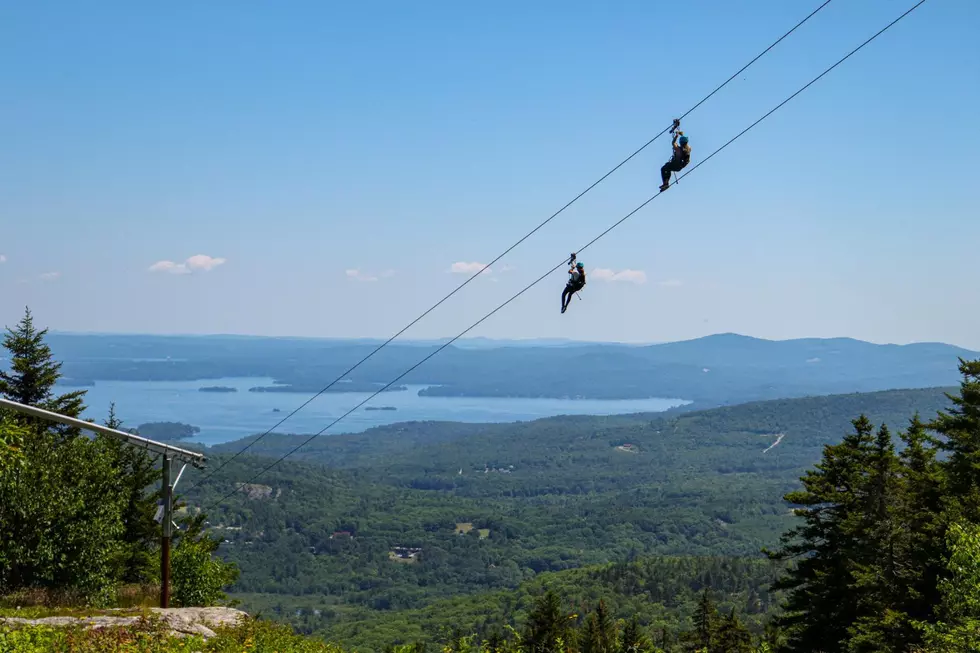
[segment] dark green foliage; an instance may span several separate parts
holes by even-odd
[[[31,430],[24,451],[24,464],[0,480],[0,593],[22,588],[66,589],[76,594],[78,599],[95,604],[104,604],[111,599],[114,586],[114,562],[119,556],[119,539],[123,531],[121,516],[124,501],[115,493],[112,455],[101,442],[78,437],[65,441],[52,432]]]
[[[783,538],[783,547],[773,556],[785,560],[796,559],[797,563],[790,572],[775,585],[776,589],[789,591],[785,614],[779,621],[787,630],[789,651],[839,651],[848,638],[847,630],[858,613],[858,596],[851,591],[853,565],[865,562],[870,549],[861,550],[856,539],[858,531],[868,525],[862,520],[861,509],[868,506],[866,480],[862,473],[873,448],[872,425],[865,417],[854,420],[854,432],[846,435],[839,445],[826,445],[823,460],[802,478],[803,490],[788,493],[785,500],[797,506],[796,514],[803,519],[803,524],[789,531]]]
[[[974,586],[978,579],[964,575],[964,566],[977,564],[970,550],[974,543],[966,533],[980,518],[980,362],[961,362],[962,382],[959,395],[948,395],[954,406],[929,424],[936,436],[929,435],[917,414],[902,435],[903,451],[896,455],[890,432],[883,425],[873,437],[871,423],[863,416],[854,422],[855,431],[840,444],[826,447],[822,462],[803,478],[804,490],[786,495],[787,500],[797,505],[804,523],[785,535],[782,548],[774,557],[796,561],[774,588],[789,590],[786,611],[778,620],[787,637],[779,650],[812,652],[843,651],[850,653],[897,653],[917,650],[926,632],[928,651],[954,651],[972,641],[968,631],[980,622],[980,601],[961,600],[956,615],[950,619],[947,603],[951,596],[980,595]],[[937,619],[971,625],[964,631]],[[948,525],[955,524],[955,537],[946,538]],[[950,586],[950,575],[958,578],[955,593]]]
[[[980,523],[980,476],[977,472],[980,467],[980,360],[970,362],[960,361],[960,369],[963,379],[958,395],[948,395],[953,404],[951,409],[942,413],[930,424],[930,428],[941,436],[939,447],[949,457],[943,464],[946,487],[947,509],[957,517],[965,519],[973,523]]]
[[[49,346],[45,343],[46,329],[38,331],[34,326],[33,318],[29,309],[25,309],[25,315],[15,329],[8,328],[2,344],[11,356],[10,371],[0,371],[0,395],[22,404],[36,406],[77,418],[84,408],[83,401],[85,391],[81,390],[53,397],[52,390],[59,377],[61,364],[54,361]],[[68,428],[58,426],[59,432],[69,433]],[[32,418],[31,423],[38,424]]]
[[[900,454],[903,482],[900,508],[901,514],[900,521],[905,527],[902,542],[902,557],[908,562],[899,579],[904,590],[903,603],[910,620],[926,621],[932,618],[935,606],[939,603],[938,581],[943,572],[942,556],[944,551],[943,522],[942,514],[943,498],[941,468],[937,462],[934,441],[927,433],[917,414],[910,422],[909,428],[901,434],[904,446]]]
[[[119,555],[119,538],[124,529],[121,516],[123,500],[115,491],[117,477],[112,453],[106,442],[80,437],[75,429],[53,428],[37,419],[16,419],[26,430],[23,440],[23,463],[0,479],[0,575],[0,592],[27,587],[70,590],[78,599],[101,605],[111,600],[115,582],[113,566]],[[15,401],[36,405],[75,416],[82,410],[83,391],[53,397],[52,389],[58,378],[58,364],[51,360],[50,351],[43,341],[46,331],[37,331],[28,310],[16,330],[9,330],[3,344],[11,356],[11,373],[0,373],[0,393]]]
[[[555,591],[549,590],[543,595],[529,615],[522,640],[524,647],[536,653],[559,653],[571,642],[575,632],[571,629],[571,618],[563,609],[561,600]]]
[[[637,616],[633,615],[623,626],[622,635],[619,644],[618,653],[651,653],[652,645],[649,638],[643,631],[639,623]]]
[[[733,608],[727,616],[723,617],[717,628],[715,639],[716,643],[714,649],[720,653],[752,653],[752,636],[748,629],[742,624]]]
[[[615,626],[604,602],[601,598],[595,610],[591,613],[586,621],[586,628],[584,636],[581,642],[581,653],[616,653],[616,637]]]
[[[226,598],[222,589],[235,581],[239,573],[235,563],[227,563],[212,555],[218,548],[220,541],[204,532],[204,515],[200,514],[195,517],[183,520],[180,536],[172,552],[171,564],[172,582],[172,594],[174,605],[181,607],[193,607],[213,605]]]
[[[718,616],[716,607],[710,597],[709,589],[705,588],[702,592],[693,617],[693,630],[686,639],[690,642],[692,650],[703,649],[709,652],[714,649],[717,638],[718,622]]]
[[[15,467],[23,464],[23,445],[28,433],[27,429],[17,423],[0,410],[0,480]]]
[[[118,577],[124,583],[142,584],[157,581],[159,577],[159,543],[161,535],[161,527],[154,519],[157,502],[161,496],[160,489],[150,489],[160,483],[161,475],[152,457],[144,450],[126,445],[120,441],[104,437],[105,444],[114,457],[114,466],[118,472],[113,496],[123,496],[126,501],[122,517],[124,527]],[[110,405],[108,418],[104,425],[122,431],[123,422],[116,416],[114,405]]]

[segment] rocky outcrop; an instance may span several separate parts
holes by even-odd
[[[212,627],[233,626],[248,614],[239,610],[225,607],[210,607],[206,608],[151,608],[147,610],[148,616],[159,618],[170,629],[170,633],[177,636],[196,635],[206,639],[215,636]],[[44,625],[54,627],[63,627],[77,625],[93,628],[104,628],[133,625],[141,618],[141,614],[136,614],[132,610],[121,609],[117,610],[106,610],[104,615],[81,617],[61,616],[32,619],[13,617],[0,619],[0,625]]]

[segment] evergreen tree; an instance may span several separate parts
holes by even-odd
[[[738,618],[733,607],[730,614],[722,619],[718,626],[714,651],[721,653],[751,653],[752,648],[751,644],[752,640],[751,634]]]
[[[780,627],[772,619],[765,623],[763,634],[760,639],[760,651],[764,648],[770,652],[774,652],[778,650],[784,645],[785,639],[782,634]]]
[[[114,465],[118,471],[118,484],[116,492],[127,501],[122,516],[124,529],[122,540],[121,558],[118,562],[120,581],[127,583],[151,583],[159,578],[158,544],[161,536],[161,527],[154,519],[157,502],[162,495],[161,490],[147,491],[152,486],[160,483],[160,474],[148,453],[113,438],[104,438],[103,443],[114,459]],[[114,404],[110,404],[109,416],[105,423],[106,427],[122,430],[123,422],[116,416]]]
[[[523,639],[526,649],[534,653],[560,653],[563,646],[568,644],[570,635],[569,620],[563,612],[560,598],[555,591],[549,589],[537,602],[528,619]]]
[[[973,523],[980,523],[980,475],[977,471],[980,467],[980,360],[968,362],[961,359],[959,369],[963,377],[959,395],[947,395],[954,406],[947,412],[941,412],[929,427],[942,436],[938,447],[949,455],[942,465],[947,501],[946,509],[952,519],[963,519]]]
[[[602,645],[598,621],[594,612],[587,617],[584,627],[584,632],[580,636],[582,653],[602,653]]]
[[[38,330],[34,327],[33,317],[29,308],[15,329],[8,328],[2,345],[11,355],[10,372],[0,371],[0,394],[15,402],[39,407],[73,417],[78,417],[84,409],[83,400],[85,390],[74,391],[54,398],[51,391],[60,377],[61,364],[54,361],[49,347],[44,341],[48,329]],[[66,432],[65,427],[60,427],[61,432]]]
[[[908,617],[902,610],[903,595],[900,577],[905,567],[904,529],[900,519],[900,465],[889,430],[883,424],[878,431],[867,458],[863,482],[852,490],[861,502],[850,520],[849,531],[855,543],[851,572],[854,593],[857,599],[847,649],[852,653],[885,653],[904,650],[910,636],[914,636]]]
[[[867,560],[867,551],[855,533],[855,527],[866,526],[865,511],[869,504],[864,492],[869,462],[874,446],[873,425],[862,415],[853,421],[854,432],[846,435],[840,444],[825,446],[822,460],[802,478],[803,489],[786,495],[786,501],[801,507],[794,512],[805,522],[783,535],[781,549],[769,554],[773,559],[795,560],[795,564],[774,584],[773,590],[788,590],[784,613],[776,622],[785,629],[786,641],[783,649],[796,653],[816,653],[841,650],[849,638],[848,630],[859,614],[858,598],[852,590],[853,560]]]
[[[600,599],[599,603],[595,612],[596,621],[599,638],[599,647],[595,653],[614,653],[616,646],[616,641],[617,637],[616,626],[607,608],[605,601]]]
[[[638,622],[635,614],[631,619],[626,622],[623,627],[618,649],[618,653],[651,653],[652,646],[649,640],[644,634]]]
[[[604,600],[600,600],[596,610],[590,614],[586,622],[585,632],[582,644],[582,653],[615,653],[616,647],[616,626],[609,614]]]
[[[915,622],[932,620],[940,598],[938,583],[943,573],[944,538],[942,512],[943,496],[939,464],[936,459],[936,441],[927,434],[919,415],[914,415],[908,428],[901,436],[905,445],[900,455],[901,489],[898,511],[901,529],[899,537],[900,549],[898,556],[901,562],[895,580],[897,609],[902,615],[902,632],[906,639],[906,645],[917,645],[920,641],[920,632],[910,626]]]
[[[704,587],[693,615],[694,628],[693,632],[689,633],[686,639],[693,645],[692,650],[697,651],[703,651],[707,653],[714,653],[715,635],[718,617],[717,610],[710,596],[708,587]]]

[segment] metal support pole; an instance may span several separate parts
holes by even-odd
[[[171,482],[171,457],[163,455],[162,488],[163,517],[162,524],[161,557],[161,589],[160,608],[169,608],[170,590],[170,548],[172,532],[172,504],[173,488]]]

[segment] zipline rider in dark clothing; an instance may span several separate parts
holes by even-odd
[[[672,141],[673,154],[671,159],[661,168],[662,182],[660,190],[662,192],[668,189],[672,172],[678,172],[689,164],[691,155],[691,148],[688,143],[688,138],[680,131],[676,131]]]
[[[569,270],[570,278],[565,287],[562,293],[561,299],[562,299],[561,313],[565,313],[572,297],[574,293],[582,289],[586,283],[586,275],[584,269],[584,264],[579,262]]]

